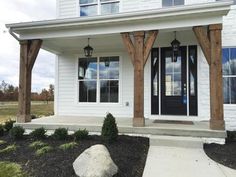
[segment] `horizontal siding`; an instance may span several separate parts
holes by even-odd
[[[57,0],[57,14],[58,18],[63,18],[76,17],[78,13],[77,12],[77,0]]]
[[[107,112],[111,112],[113,114],[118,117],[133,117],[133,84],[132,79],[133,81],[133,75],[132,65],[127,55],[123,58],[121,63],[122,65],[123,74],[121,76],[121,87],[122,93],[120,104],[96,104],[98,103],[87,104],[77,103],[78,98],[77,87],[77,77],[76,64],[77,58],[69,55],[59,55],[58,66],[59,71],[58,80],[58,110],[57,114],[60,115],[83,116],[95,116],[104,117]],[[126,106],[125,102],[129,102],[129,106]]]
[[[226,17],[223,18],[223,27],[222,38],[222,42],[224,47],[236,47],[236,9],[236,5],[232,6],[231,5],[231,9],[229,13]],[[226,124],[226,128],[229,130],[236,130],[236,105],[225,105],[224,108],[224,112]]]

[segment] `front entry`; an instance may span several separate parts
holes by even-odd
[[[152,104],[152,114],[167,115],[197,115],[197,55],[197,50],[196,46],[192,46],[186,47],[182,46],[184,47],[180,47],[180,50],[177,56],[173,56],[172,49],[171,47],[159,48],[153,49],[152,54],[152,76],[151,74],[152,82],[152,88],[151,92]]]
[[[186,47],[181,47],[178,55],[174,57],[173,56],[172,52],[172,48],[162,48],[161,51],[161,113],[164,115],[187,115],[187,93],[186,72]]]

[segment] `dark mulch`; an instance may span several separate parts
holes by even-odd
[[[22,165],[23,169],[31,175],[37,177],[76,177],[76,176],[73,170],[72,164],[77,157],[86,149],[93,145],[98,144],[104,144],[108,149],[114,162],[116,163],[119,169],[118,174],[114,177],[141,177],[144,169],[146,159],[149,146],[149,142],[148,138],[137,137],[123,136],[119,136],[118,141],[112,144],[110,144],[103,142],[100,136],[92,136],[87,140],[83,140],[78,142],[79,146],[71,150],[65,152],[59,149],[58,150],[58,146],[65,143],[71,142],[73,140],[61,141],[56,140],[49,138],[42,141],[45,142],[54,147],[55,149],[54,151],[44,155],[45,156],[38,157],[35,155],[35,151],[29,148],[28,145],[35,141],[26,136],[24,140],[15,141],[11,140],[8,136],[3,136],[5,137],[0,137],[0,139],[8,142],[7,145],[0,145],[0,150],[8,145],[15,143],[18,147],[16,152],[9,154],[0,154],[0,161],[9,161],[18,163]]]
[[[204,149],[207,155],[213,160],[221,164],[231,168],[236,169],[236,141],[226,141],[226,143],[225,145],[213,144],[206,144],[204,145]]]

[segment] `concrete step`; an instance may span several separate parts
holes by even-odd
[[[174,136],[165,136],[151,135],[150,138],[150,146],[161,146],[176,147],[193,148],[203,148],[203,142],[201,138],[192,137]]]

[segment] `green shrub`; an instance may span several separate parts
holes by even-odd
[[[231,142],[236,141],[236,131],[227,131],[227,141]]]
[[[3,153],[10,153],[15,152],[17,148],[16,145],[10,145],[5,148],[1,150],[0,149],[0,154]]]
[[[34,141],[36,142],[32,142],[29,146],[30,148],[37,149],[47,146],[47,144],[41,141]]]
[[[4,129],[8,132],[9,131],[13,128],[13,123],[14,125],[15,121],[10,119],[6,121],[4,125]]]
[[[30,133],[31,136],[36,139],[42,139],[46,138],[46,134],[45,136],[46,131],[43,127],[41,128],[36,129]]]
[[[31,118],[32,120],[37,118],[37,116],[35,115],[31,115]]]
[[[22,171],[22,167],[19,164],[10,162],[0,162],[0,177],[27,177],[27,174],[26,173]]]
[[[19,126],[15,126],[17,127],[13,127],[10,131],[11,132],[9,132],[11,137],[15,139],[22,139],[23,137],[23,135],[25,131],[25,129]]]
[[[64,128],[59,128],[57,129],[56,129],[53,135],[54,138],[58,140],[66,140],[68,137],[68,130]]]
[[[59,148],[60,149],[64,151],[71,149],[72,149],[78,145],[76,142],[70,142],[72,143],[68,143],[60,145]]]
[[[109,142],[110,143],[111,143],[117,140],[118,134],[118,130],[115,118],[114,117],[111,113],[108,113],[105,118],[103,123],[102,130],[102,135],[103,139]]]
[[[4,129],[3,125],[0,124],[0,136],[3,136],[4,134]]]
[[[73,133],[75,134],[73,135],[76,140],[78,140],[87,139],[88,137],[89,132],[85,129],[83,130],[79,130]]]
[[[39,156],[41,156],[49,152],[53,151],[53,148],[50,146],[45,146],[41,148],[36,151],[36,155]]]

